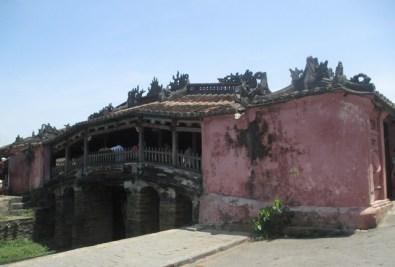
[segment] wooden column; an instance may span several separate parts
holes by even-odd
[[[87,172],[88,158],[89,149],[88,136],[87,134],[84,135],[83,144],[83,173],[85,176]]]
[[[144,161],[144,128],[142,126],[138,126],[137,128],[139,139],[139,146],[138,144],[139,152],[139,161],[142,162]]]
[[[172,130],[172,163],[173,165],[177,165],[177,160],[178,144],[176,128],[176,122],[175,120],[173,121]]]
[[[65,147],[65,173],[67,173],[69,169],[70,163],[70,145],[67,143]]]

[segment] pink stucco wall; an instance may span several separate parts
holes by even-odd
[[[38,146],[33,148],[30,154],[26,151],[19,151],[14,153],[9,159],[9,175],[10,183],[9,190],[11,194],[18,194],[25,193],[32,190],[37,188],[43,185],[44,181],[48,179],[50,172],[49,168],[50,152],[48,148],[42,146]]]
[[[207,224],[218,224],[228,221],[242,220],[255,215],[256,210],[276,198],[283,200],[289,206],[296,207],[363,208],[369,207],[376,200],[385,198],[384,172],[380,114],[369,97],[365,97],[337,92],[306,97],[270,106],[250,108],[237,120],[231,115],[205,118],[202,125],[203,155],[203,183],[204,193],[201,198],[200,221]]]

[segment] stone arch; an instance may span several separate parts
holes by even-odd
[[[191,199],[185,194],[177,192],[176,195],[176,210],[175,217],[176,215],[175,221],[175,225],[176,227],[180,227],[190,225],[193,223],[193,203]]]
[[[159,217],[160,201],[160,197],[157,191],[151,186],[148,186],[141,189],[140,194],[140,203],[139,208],[141,215],[142,234],[145,234],[157,232],[159,231]]]
[[[75,213],[74,207],[75,195],[73,187],[69,187],[64,189],[62,200],[62,247],[65,248],[70,248],[72,247],[73,239],[73,233],[74,215],[74,211]]]

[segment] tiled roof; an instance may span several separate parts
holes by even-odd
[[[325,83],[311,89],[299,90],[295,90],[290,86],[278,91],[272,93],[265,96],[265,97],[260,103],[252,106],[259,106],[285,102],[302,97],[320,94],[326,93],[333,92],[337,90],[342,90],[347,92],[351,94],[360,95],[373,96],[373,98],[376,103],[380,103],[381,106],[386,109],[386,111],[395,116],[395,104],[378,91],[369,92],[365,92],[357,91],[350,89],[341,84]]]
[[[174,99],[162,101],[157,101],[121,110],[114,113],[114,115],[128,113],[133,113],[177,117],[184,117],[188,118],[193,117],[201,117],[207,115],[222,113],[236,112],[240,105],[234,101],[234,95],[226,94],[219,95],[207,94],[202,94],[200,95],[186,95],[178,97]]]
[[[236,93],[231,91],[227,92],[222,91],[216,93],[210,92],[205,93],[201,92],[196,94],[186,93],[160,101],[159,100],[134,106],[129,108],[125,105],[121,105],[109,113],[97,118],[80,122],[61,130],[58,136],[49,140],[43,142],[50,142],[64,138],[75,133],[88,126],[99,125],[104,122],[135,116],[154,116],[181,119],[199,119],[206,116],[225,114],[233,114],[243,108],[236,100]],[[256,103],[250,104],[249,107],[258,106],[262,106],[289,101],[294,99],[312,95],[320,94],[342,90],[352,94],[373,96],[373,99],[389,112],[395,115],[395,106],[392,102],[377,91],[371,92],[364,92],[352,90],[340,84],[324,81],[312,89],[298,90],[290,86],[278,91],[261,96],[260,100]],[[25,137],[24,141],[30,139]]]

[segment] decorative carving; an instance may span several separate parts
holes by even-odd
[[[231,74],[226,76],[223,78],[218,78],[218,80],[220,83],[227,84],[241,84],[241,78],[242,74],[239,74],[237,71],[236,74],[231,73]]]
[[[293,88],[296,90],[305,90],[311,89],[319,85],[320,82],[333,83],[342,84],[347,87],[353,90],[362,91],[366,91],[370,92],[375,90],[374,84],[370,82],[372,80],[366,75],[361,73],[355,76],[348,80],[344,74],[343,66],[342,62],[339,62],[334,73],[331,68],[328,68],[328,61],[322,62],[319,63],[317,58],[309,57],[306,60],[306,65],[305,69],[302,74],[300,69],[295,68],[295,70],[290,69],[292,81]]]
[[[221,83],[228,84],[240,84],[239,89],[236,96],[236,101],[240,103],[245,106],[249,104],[258,102],[262,97],[270,92],[268,85],[266,72],[258,72],[254,74],[250,71],[246,69],[246,72],[241,75],[237,73],[235,75],[231,74],[223,78],[218,79]]]
[[[139,86],[136,86],[138,87],[132,89],[132,90],[128,92],[128,96],[127,103],[128,107],[131,107],[140,104],[141,100],[142,100],[142,96],[145,91],[144,90],[139,88]]]
[[[111,103],[110,104],[103,108],[98,112],[96,112],[92,114],[88,117],[88,120],[90,120],[102,117],[108,114],[114,110],[114,108]]]
[[[180,73],[178,70],[176,76],[173,75],[172,77],[173,81],[170,82],[168,86],[168,89],[173,92],[184,88],[189,84],[189,75],[187,74],[180,74]]]
[[[163,86],[159,84],[158,80],[155,76],[152,81],[148,90],[147,97],[159,97],[161,95],[163,88]]]
[[[289,69],[289,70],[291,74],[292,84],[294,85],[301,79],[303,74],[303,70],[301,70],[297,68],[294,69],[296,70]]]
[[[254,76],[253,72],[247,69],[244,74],[239,74],[237,71],[236,74],[231,73],[231,74],[226,76],[223,78],[218,78],[218,80],[220,83],[229,84],[238,84],[238,85],[242,84],[243,80],[250,88],[254,88],[257,87],[257,81],[255,77]]]
[[[162,89],[162,90],[159,96],[160,100],[164,100],[170,97],[171,95],[171,93],[169,89],[165,89],[166,88]]]
[[[270,91],[267,80],[267,73],[265,72],[256,72],[254,75],[254,76],[257,81],[256,94],[259,95],[265,95],[269,93],[270,93]]]
[[[223,78],[218,78],[218,81],[226,85],[240,85],[244,84],[244,87],[248,87],[250,89],[254,88],[259,89],[259,90],[262,95],[266,93],[269,91],[267,80],[267,76],[266,72],[256,72],[255,74],[251,71],[247,69],[244,74],[239,74],[237,71],[236,74],[232,74],[228,75]]]
[[[18,134],[16,138],[14,143],[18,143],[23,142],[24,139]]]
[[[339,62],[335,70],[335,75],[334,80],[337,82],[342,82],[346,80],[346,76],[344,74],[343,66],[342,62],[339,61]]]
[[[328,68],[328,61],[322,62],[319,63],[317,58],[309,57],[306,60],[306,64],[305,69],[303,72],[295,67],[295,70],[290,69],[292,81],[292,85],[293,85],[295,89],[300,90],[309,89],[314,87],[315,83],[325,78],[330,79],[333,75],[332,69]]]
[[[37,137],[41,139],[47,139],[57,135],[61,132],[55,128],[57,127],[55,127],[51,126],[50,123],[46,123],[48,124],[42,124],[41,128],[38,131]],[[34,135],[33,136],[34,138]]]
[[[363,91],[371,92],[375,90],[375,85],[369,81],[371,81],[371,78],[365,74],[361,73],[359,73],[351,78],[350,81],[345,84],[352,88],[351,89]]]
[[[159,99],[162,100],[166,100],[166,99],[174,97],[187,93],[187,88],[190,83],[188,74],[181,74],[178,70],[176,74],[172,76],[172,81],[168,84],[166,88],[161,88],[159,95]]]

